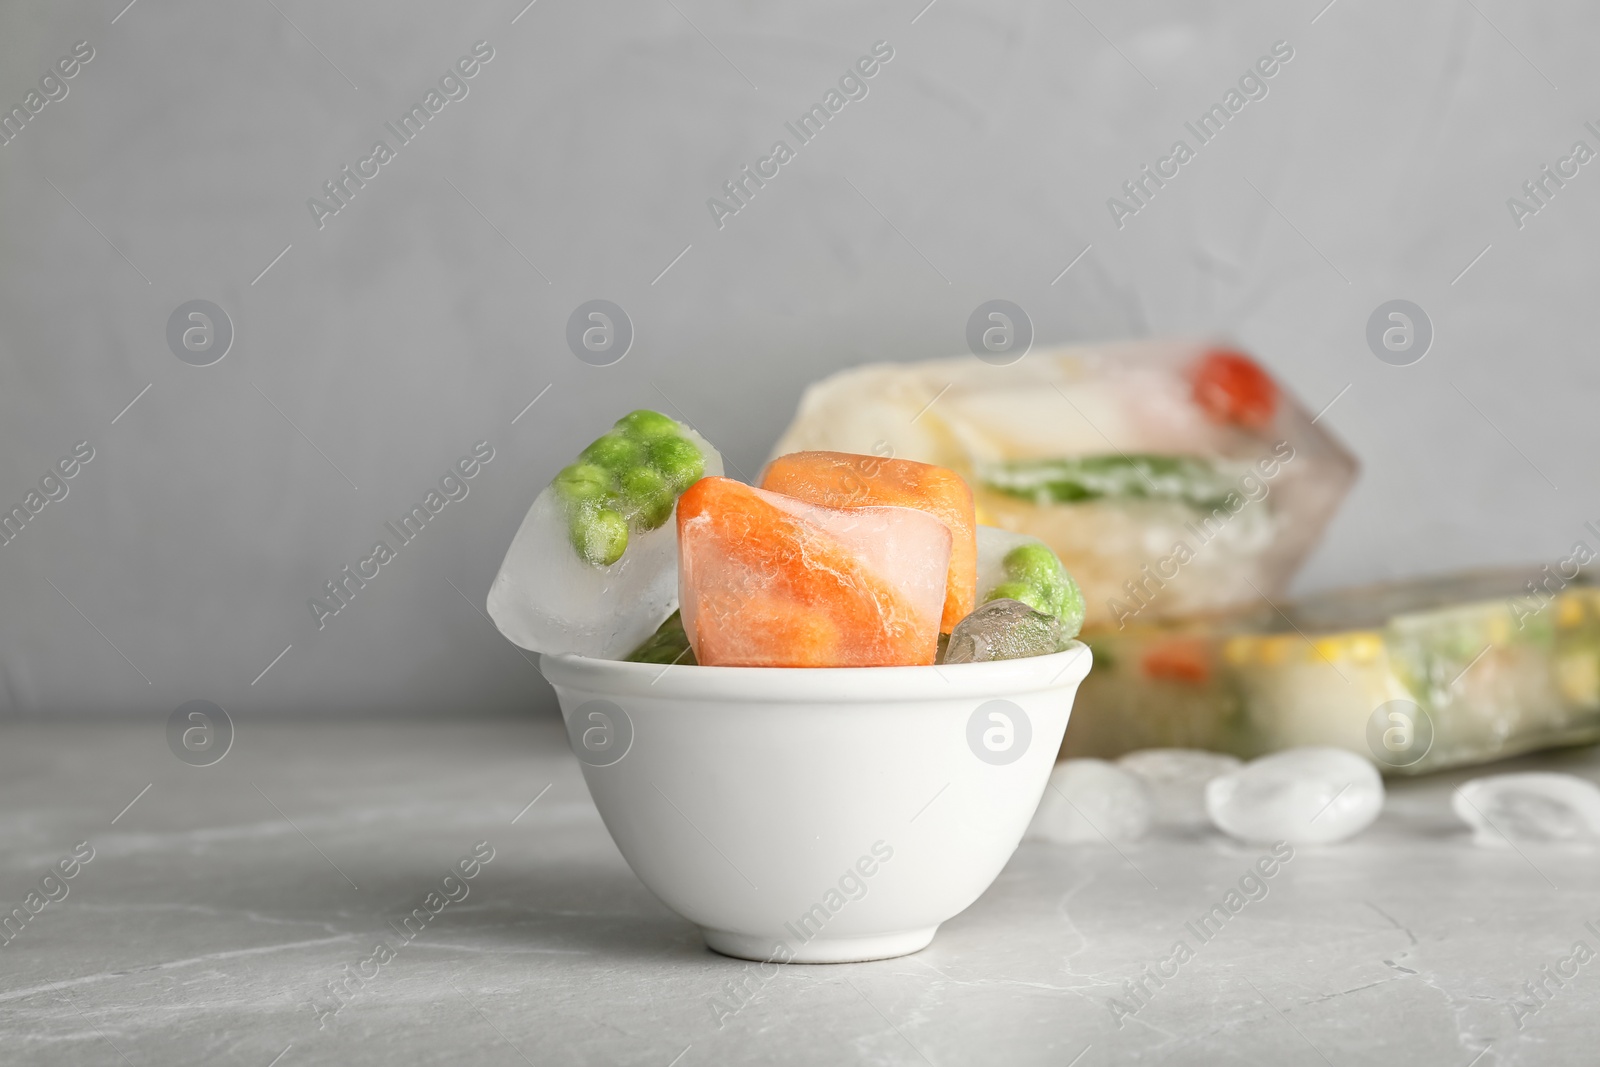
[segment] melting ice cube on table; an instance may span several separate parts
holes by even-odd
[[[1212,824],[1206,810],[1205,789],[1211,780],[1240,768],[1243,764],[1236,757],[1197,749],[1153,748],[1128,753],[1117,760],[1118,765],[1141,779],[1150,790],[1155,821],[1159,825],[1187,829],[1207,828]]]
[[[923,665],[934,663],[944,603],[951,537],[946,524],[929,512],[905,507],[824,507],[715,476],[699,481],[678,502],[679,579],[682,619],[699,665],[711,666],[821,667]]]
[[[677,545],[671,520],[678,495],[703,476],[722,474],[721,455],[693,430],[665,415],[642,409],[629,414],[587,448],[538,495],[512,541],[488,597],[488,611],[505,637],[521,647],[545,653],[571,653],[613,659],[634,650],[673,611],[677,598]]]
[[[1600,788],[1589,780],[1562,773],[1531,772],[1483,776],[1462,784],[1452,796],[1452,809],[1474,832],[1474,843],[1491,847],[1507,847],[1519,842],[1549,842],[1593,844],[1600,840]]]
[[[1096,759],[1075,759],[1061,762],[1053,770],[1041,802],[1027,833],[1029,838],[1065,844],[1133,841],[1143,836],[1150,826],[1152,814],[1150,793],[1141,779],[1111,763]]]
[[[1206,809],[1217,827],[1235,838],[1258,843],[1322,844],[1343,840],[1363,830],[1374,821],[1381,810],[1385,794],[1380,775],[1369,760],[1343,749],[1311,746],[1286,750],[1256,759],[1238,769],[1211,780],[1206,787]]]

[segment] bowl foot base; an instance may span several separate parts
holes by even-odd
[[[701,932],[708,946],[714,951],[727,956],[749,960],[816,964],[862,962],[904,956],[921,950],[929,945],[939,928],[935,926],[886,934],[851,937],[813,937],[810,941],[798,942],[791,936],[780,939],[757,935],[743,934],[701,927]]]

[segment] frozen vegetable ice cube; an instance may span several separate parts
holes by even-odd
[[[932,664],[935,660],[951,539],[947,525],[927,511],[896,507],[828,508],[720,478],[706,478],[689,489],[678,503],[679,578],[682,619],[699,664],[709,666],[840,667]]]
[[[504,635],[518,646],[545,653],[571,653],[613,659],[634,650],[673,610],[677,599],[677,552],[671,518],[678,495],[705,474],[721,475],[723,462],[715,449],[689,427],[655,411],[639,410],[621,418],[611,430],[591,444],[538,495],[512,541],[488,596],[488,612]]]
[[[973,496],[965,481],[951,470],[922,463],[882,456],[811,450],[779,456],[768,465],[760,487],[827,507],[898,506],[918,508],[934,514],[948,526],[952,537],[946,594],[941,621],[941,632],[949,633],[975,606],[977,553]]]
[[[1044,614],[1017,600],[996,598],[982,605],[958,623],[950,637],[941,662],[948,664],[980,662],[1045,655],[1060,651],[1064,645],[1060,621],[1056,616]]]
[[[1037,611],[1057,617],[1060,621],[1062,642],[1076,637],[1084,620],[1085,604],[1078,586],[1051,549],[1037,538],[986,526],[979,526],[976,533],[977,561],[977,600],[981,604],[991,600],[1006,598],[1020,601]]]

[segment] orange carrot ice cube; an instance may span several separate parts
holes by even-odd
[[[952,470],[920,462],[828,451],[803,451],[780,456],[770,463],[760,487],[827,507],[898,506],[916,508],[933,514],[948,527],[952,538],[945,598],[940,627],[946,634],[976,606],[977,545],[973,494],[964,479]]]
[[[820,667],[926,665],[935,662],[951,539],[946,523],[926,511],[897,507],[832,508],[813,504],[720,477],[704,477],[678,498],[679,584],[682,620],[698,664],[709,666]]]

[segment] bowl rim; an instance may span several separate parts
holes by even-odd
[[[765,703],[812,703],[822,701],[912,702],[954,697],[995,697],[1045,690],[1074,689],[1092,667],[1092,652],[1082,641],[1072,640],[1063,651],[1047,655],[978,663],[882,667],[784,668],[650,664],[593,658],[569,654],[540,654],[540,671],[551,685],[613,695],[726,700],[753,700]]]

